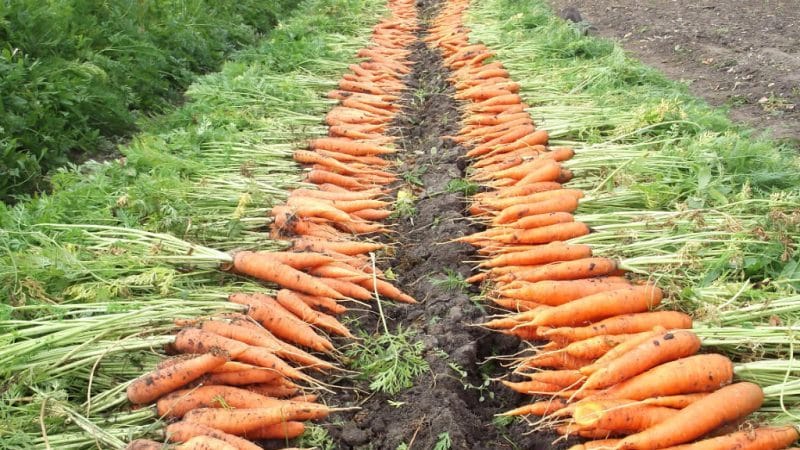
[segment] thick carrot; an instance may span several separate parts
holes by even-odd
[[[286,421],[276,424],[263,426],[246,432],[245,435],[248,439],[260,440],[265,439],[277,439],[284,440],[297,438],[305,432],[305,426],[303,422],[293,421]]]
[[[315,278],[281,263],[267,255],[245,251],[235,253],[233,267],[234,271],[265,281],[273,282],[281,286],[313,295],[334,298],[343,298],[341,294],[321,283]]]
[[[204,353],[194,358],[182,360],[162,369],[157,369],[134,380],[127,388],[127,397],[132,403],[139,404],[149,403],[201,377],[215,368],[224,364],[230,359],[229,353],[218,348],[210,348],[208,353]]]
[[[586,389],[601,389],[623,381],[660,364],[696,354],[701,345],[701,340],[692,332],[687,330],[666,331],[658,336],[643,342],[638,346],[611,361],[607,365],[592,373],[584,384]]]
[[[351,256],[367,253],[381,249],[385,246],[379,243],[348,241],[338,241],[336,242],[313,238],[306,237],[293,240],[293,247],[297,250],[309,250],[323,253],[331,251]],[[321,295],[334,298],[342,298],[329,295]],[[306,292],[306,290],[293,289],[302,292]],[[320,295],[311,293],[311,295]]]
[[[233,294],[228,298],[232,302],[249,306],[248,315],[252,317],[268,330],[278,337],[300,345],[324,352],[330,352],[334,346],[326,339],[316,334],[312,328],[284,308],[272,298],[261,294]]]
[[[586,365],[591,364],[594,360],[575,357],[566,353],[552,353],[545,355],[539,355],[525,359],[522,363],[522,367],[545,367],[564,370],[576,370]]]
[[[273,407],[232,409],[204,408],[195,409],[189,412],[184,416],[184,420],[191,423],[198,423],[218,429],[224,432],[236,435],[245,435],[248,431],[275,424],[285,421],[321,419],[327,416],[330,410],[327,406],[314,403],[297,403]]]
[[[656,326],[662,326],[666,329],[689,329],[693,326],[691,317],[683,313],[675,311],[659,311],[635,314],[628,314],[614,317],[583,327],[566,327],[551,329],[543,329],[542,333],[546,338],[570,341],[583,340],[595,336],[605,334],[629,334],[650,331]]]
[[[643,332],[628,334],[623,334],[618,336],[628,336],[629,339],[610,350],[600,357],[591,365],[580,369],[581,373],[586,375],[590,375],[601,368],[605,367],[612,361],[627,353],[644,343],[661,335],[667,331],[663,326],[657,325],[652,330]]]
[[[295,269],[304,269],[329,263],[334,261],[334,258],[326,255],[314,252],[257,252],[260,253],[267,254],[276,260]]]
[[[221,407],[250,408],[262,406],[266,406],[275,400],[259,394],[235,387],[220,385],[205,385],[190,389],[178,390],[160,398],[157,403],[157,414],[162,417],[179,418],[186,414],[189,410],[201,407]]]
[[[505,244],[546,244],[558,241],[567,241],[571,239],[586,235],[591,232],[590,228],[583,222],[567,222],[530,229],[518,230],[494,238],[495,241]]]
[[[540,266],[511,275],[507,275],[498,281],[511,281],[515,279],[531,282],[535,282],[547,280],[572,280],[603,276],[607,276],[617,271],[618,266],[615,260],[607,258],[593,257],[569,261],[557,262]]]
[[[554,198],[561,198],[565,196],[571,196],[579,199],[583,197],[583,191],[574,189],[552,189],[520,196],[508,196],[500,198],[488,200],[482,203],[487,207],[493,209],[502,211],[515,206],[542,201]]]
[[[519,220],[524,217],[555,212],[563,212],[572,213],[578,208],[578,199],[573,195],[566,193],[565,194],[554,198],[550,198],[532,203],[526,203],[512,206],[504,209],[492,220],[492,224],[496,226],[498,225],[509,224]],[[548,191],[560,194],[562,191]]]
[[[175,450],[239,450],[237,446],[227,443],[229,442],[204,435],[199,435],[189,439],[188,441],[175,447]]]
[[[605,335],[597,336],[581,341],[573,342],[563,348],[563,351],[575,357],[586,359],[596,359],[602,356],[615,347],[622,343],[626,342],[632,335],[622,334],[624,335]]]
[[[547,280],[535,282],[522,282],[517,288],[501,288],[500,292],[505,296],[525,301],[534,302],[555,306],[561,305],[583,297],[624,287],[631,286],[630,282],[623,277],[598,277],[586,279],[553,281]],[[502,255],[503,257],[508,256],[508,260],[514,260],[516,253],[526,253],[527,251]]]
[[[626,437],[618,444],[617,448],[623,450],[636,450],[659,449],[689,442],[705,434],[723,424],[740,418],[759,409],[764,398],[761,388],[756,384],[744,382],[724,387],[688,406],[672,417],[639,433]]]
[[[301,299],[297,297],[293,291],[286,289],[282,289],[277,292],[276,298],[277,302],[305,322],[319,327],[345,337],[353,337],[349,330],[335,318],[323,313],[314,310],[310,307]]]
[[[594,428],[629,434],[647,429],[672,417],[677,414],[680,410],[658,406],[643,405],[635,401],[625,400],[600,400],[596,401],[581,401],[575,407],[572,415],[576,425],[584,429]]]
[[[294,396],[300,391],[299,387],[284,380],[279,380],[278,382],[272,383],[261,383],[244,386],[242,388],[270,397],[281,398],[285,398]]]
[[[529,325],[553,327],[566,326],[574,326],[607,318],[620,315],[644,312],[649,310],[660,304],[663,294],[658,287],[650,285],[626,287],[616,290],[598,293],[561,305],[544,310],[528,323]]]
[[[609,388],[600,394],[600,398],[609,398],[639,400],[660,396],[667,396],[696,393],[711,392],[731,382],[733,375],[733,365],[729,359],[721,355],[715,354],[701,354],[673,361],[663,364]]]
[[[797,441],[800,435],[795,427],[791,426],[785,426],[783,427],[766,427],[743,431],[736,432],[699,441],[689,444],[680,445],[666,448],[665,450],[774,450],[783,449]]]
[[[397,151],[390,148],[368,143],[360,142],[344,138],[329,138],[321,138],[310,141],[309,146],[313,149],[319,149],[343,153],[355,156],[365,156],[387,154],[391,154]]]
[[[240,450],[260,450],[261,447],[245,439],[203,425],[181,421],[175,423],[169,424],[166,429],[167,438],[172,442],[186,442],[197,436],[208,436],[225,442]]]
[[[280,373],[272,369],[249,365],[253,367],[247,369],[236,371],[207,374],[202,380],[205,384],[218,385],[243,386],[256,383],[269,383],[281,378],[282,376]]]

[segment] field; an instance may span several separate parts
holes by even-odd
[[[793,143],[736,124],[689,89],[627,55],[617,44],[585,33],[585,24],[561,20],[545,0],[305,0],[267,24],[253,24],[253,11],[236,11],[265,34],[251,33],[193,79],[178,103],[160,103],[159,114],[138,115],[128,141],[106,159],[50,170],[47,190],[0,205],[0,377],[0,448],[225,449],[659,449],[709,439],[719,448],[788,448],[797,441],[799,386],[794,344],[800,300],[800,161]]]

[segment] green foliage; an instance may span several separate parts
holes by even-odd
[[[446,187],[446,191],[452,193],[459,193],[467,197],[471,196],[475,194],[479,191],[480,186],[476,183],[464,178],[457,178],[449,180]]]
[[[320,450],[334,450],[336,447],[335,443],[325,428],[315,424],[307,424],[304,432],[298,439],[297,446],[305,448],[314,448]]]
[[[470,285],[461,274],[450,268],[445,268],[443,277],[435,277],[430,280],[433,285],[452,293],[461,292],[465,292],[469,289]]]
[[[452,443],[451,438],[448,432],[442,432],[437,437],[437,441],[434,446],[432,450],[450,450]]]
[[[412,386],[414,378],[429,370],[429,365],[423,356],[424,344],[420,341],[413,341],[413,336],[410,331],[400,328],[394,333],[383,333],[377,336],[364,335],[363,345],[353,346],[345,353],[350,360],[350,367],[360,372],[360,377],[370,380],[370,389],[391,394],[395,394]]]
[[[182,91],[198,74],[214,70],[233,49],[254,42],[259,35],[272,27],[294,2],[245,0],[234,2],[217,2],[205,0],[149,0],[133,2],[103,2],[98,0],[6,1],[0,11],[0,122],[0,200],[45,187],[40,176],[80,155],[93,155],[109,151],[113,143],[133,132],[138,114],[158,112],[181,98]]]

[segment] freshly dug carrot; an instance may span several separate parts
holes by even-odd
[[[164,450],[164,444],[152,440],[146,439],[137,439],[128,443],[124,450]]]
[[[300,391],[299,387],[291,383],[289,383],[285,380],[279,380],[275,383],[261,383],[244,386],[241,388],[266,396],[277,398],[286,398],[294,396]]]
[[[550,370],[546,371],[542,371],[522,374],[531,380],[545,383],[558,385],[564,387],[573,386],[577,383],[582,381],[585,377],[583,374],[576,370]]]
[[[324,278],[320,280],[330,287],[336,290],[346,297],[359,300],[370,300],[374,297],[371,291],[354,282],[344,279]],[[363,281],[362,285],[368,281],[371,283],[371,280]]]
[[[611,450],[615,448],[620,439],[599,439],[597,440],[589,441],[582,444],[578,444],[571,447],[567,450]]]
[[[677,409],[681,409],[703,398],[709,394],[705,393],[695,393],[693,394],[688,394],[668,396],[663,396],[648,398],[640,402],[643,404],[672,408]]]
[[[352,241],[328,241],[320,239],[308,238],[293,239],[293,247],[297,250],[309,250],[324,253],[331,251],[351,256],[367,253],[381,249],[385,245],[378,243]],[[336,296],[327,295],[332,298],[341,298]],[[294,289],[303,292],[307,291]],[[311,293],[311,295],[321,295],[315,294]]]
[[[628,336],[629,339],[610,350],[600,357],[591,365],[580,369],[580,372],[588,376],[600,369],[607,366],[612,361],[622,356],[644,343],[661,335],[667,331],[664,327],[657,325],[652,330],[638,333],[618,335],[621,336]]]
[[[257,252],[262,254],[266,254],[278,261],[295,269],[304,269],[323,265],[335,261],[335,259],[327,255],[314,252]]]
[[[297,438],[305,432],[305,426],[303,422],[295,421],[286,421],[276,424],[268,425],[247,431],[244,435],[249,439],[259,440],[266,439],[279,439],[284,440]]]
[[[315,325],[342,336],[349,337],[353,337],[349,330],[335,318],[326,314],[316,311],[311,308],[301,299],[297,297],[293,291],[286,289],[282,289],[277,292],[276,298],[277,302],[305,322],[311,324]]]
[[[562,386],[532,380],[519,382],[510,382],[505,380],[501,380],[502,384],[518,393],[527,394],[536,394],[548,392],[556,392],[562,390]]]
[[[194,358],[182,360],[162,369],[157,369],[134,380],[127,388],[127,397],[132,403],[139,404],[149,403],[201,377],[215,368],[224,364],[229,360],[231,354],[218,348],[210,348],[208,353],[204,353]]]
[[[590,257],[571,261],[557,262],[540,266],[521,272],[498,279],[498,281],[513,281],[514,279],[532,282],[548,280],[572,280],[603,276],[607,276],[617,271],[618,267],[616,261],[612,259],[599,257]]]
[[[361,182],[354,178],[336,173],[320,169],[314,169],[306,173],[305,180],[314,184],[332,184],[346,189],[357,190],[366,190],[367,186],[363,185]]]
[[[205,385],[190,389],[186,389],[174,391],[160,398],[157,403],[157,414],[162,417],[179,418],[183,417],[189,410],[201,407],[220,407],[249,408],[265,406],[275,400],[259,394],[235,387],[219,385]]]
[[[700,349],[701,342],[697,335],[688,330],[666,331],[655,338],[644,341],[640,345],[621,355],[590,375],[584,384],[586,389],[601,389],[618,383],[663,363],[693,355]]]
[[[621,334],[623,335],[603,335],[597,336],[581,341],[573,342],[563,348],[563,351],[575,357],[586,359],[596,359],[602,356],[612,349],[620,344],[626,342],[632,335]]]
[[[380,279],[375,278],[358,282],[361,287],[371,290],[377,290],[380,295],[400,302],[413,304],[417,303],[415,299],[399,290],[399,289],[390,283]]]
[[[242,386],[259,383],[268,383],[276,381],[282,377],[281,373],[273,369],[255,366],[248,364],[251,368],[235,371],[212,373],[207,375],[202,378],[203,382],[210,385]]]
[[[584,245],[572,245],[559,242],[554,242],[539,246],[531,250],[512,253],[498,256],[490,260],[481,263],[481,266],[492,268],[496,267],[511,266],[529,266],[545,264],[558,261],[572,260],[591,257],[592,253],[591,247]]]
[[[569,240],[575,238],[589,234],[591,230],[584,222],[567,222],[530,229],[518,230],[494,238],[495,241],[505,244],[534,244],[538,245]]]
[[[731,382],[733,375],[733,364],[728,358],[717,354],[701,354],[669,362],[656,367],[602,391],[601,398],[618,399],[641,400],[653,397],[708,392],[714,391]]]
[[[199,435],[189,439],[188,441],[175,447],[175,450],[238,450],[237,446],[232,445],[225,441],[208,436],[203,435]]]
[[[328,138],[321,138],[310,141],[309,147],[313,149],[319,149],[343,153],[355,156],[366,156],[386,154],[391,154],[397,151],[390,148],[368,143],[360,142],[344,138]]]
[[[786,426],[782,427],[766,427],[743,431],[736,432],[699,441],[693,443],[669,447],[666,450],[776,450],[783,449],[795,442],[800,436],[796,428],[791,426]]]
[[[555,212],[538,215],[534,215],[526,216],[512,223],[506,224],[504,228],[524,230],[533,229],[560,223],[568,223],[574,221],[574,217],[571,213],[563,212]]]
[[[616,334],[629,334],[650,331],[656,326],[662,326],[666,329],[689,329],[693,326],[691,317],[683,313],[675,311],[659,311],[635,314],[628,314],[614,317],[583,327],[567,327],[546,329],[542,330],[542,334],[549,339],[572,341],[583,340],[595,336],[605,334],[611,335]]]
[[[181,421],[167,425],[166,433],[168,440],[172,442],[186,442],[197,436],[206,436],[223,441],[233,446],[239,450],[260,450],[261,447],[245,439],[202,425]]]
[[[644,430],[675,416],[680,410],[670,408],[648,405],[642,405],[635,401],[623,400],[601,400],[597,401],[581,401],[575,407],[572,415],[576,425],[584,429],[594,428],[627,434]]]
[[[623,277],[599,277],[585,279],[556,281],[546,280],[535,282],[523,282],[519,288],[501,288],[500,292],[505,296],[525,301],[535,302],[554,306],[558,306],[590,295],[619,289],[623,287],[631,286],[630,282]],[[525,252],[518,252],[502,256],[509,256],[508,260],[514,260],[517,253],[527,253]],[[589,257],[590,255],[581,257]]]
[[[264,254],[243,251],[235,253],[233,267],[235,272],[253,277],[263,281],[273,282],[281,286],[312,295],[334,298],[344,298],[341,294],[321,283],[315,278],[282,263]]]
[[[660,449],[689,442],[709,432],[723,424],[743,417],[759,409],[763,401],[764,397],[762,390],[757,384],[743,382],[723,387],[683,409],[676,415],[639,433],[625,437],[616,447],[621,450],[639,450]]]
[[[621,289],[594,294],[571,302],[544,310],[528,323],[535,326],[559,327],[564,326],[574,326],[620,315],[645,312],[659,305],[662,299],[663,293],[658,287],[651,285],[627,287]]]
[[[333,350],[333,345],[326,339],[316,334],[312,328],[284,308],[272,298],[261,294],[233,294],[228,298],[232,302],[249,306],[248,315],[252,317],[268,330],[278,337],[300,345],[324,352],[329,352]]]
[[[324,309],[334,314],[342,314],[347,311],[347,308],[339,304],[333,299],[325,297],[312,296],[305,294],[295,292],[296,297],[304,302],[309,306],[315,309]]]
[[[515,222],[524,217],[555,212],[563,212],[572,213],[578,208],[578,199],[573,195],[568,193],[561,196],[532,203],[526,203],[512,206],[503,210],[492,220],[492,224],[496,226]],[[549,191],[547,192],[561,193],[562,189],[557,191]]]
[[[575,357],[565,353],[551,353],[553,354],[539,355],[525,359],[522,364],[522,367],[545,367],[563,370],[577,370],[584,366],[592,363],[593,359],[584,359]]]
[[[563,399],[555,398],[550,400],[540,401],[529,404],[498,414],[501,416],[514,416],[529,415],[544,416],[555,412],[567,406]]]
[[[239,436],[244,435],[249,431],[286,421],[322,419],[328,415],[330,410],[327,406],[314,403],[297,403],[273,407],[232,409],[202,408],[192,410],[184,416],[184,420],[191,423],[197,423],[221,430],[221,431]]]

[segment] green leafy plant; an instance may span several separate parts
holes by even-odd
[[[454,178],[448,182],[446,187],[446,191],[452,193],[458,193],[464,195],[466,198],[475,194],[479,191],[480,186],[476,183],[464,178]]]
[[[470,285],[461,274],[449,268],[445,268],[443,277],[434,277],[430,280],[434,286],[444,289],[449,292],[465,292],[469,289]]]
[[[315,448],[318,450],[333,450],[337,448],[336,444],[326,429],[321,426],[314,424],[307,424],[304,433],[298,439],[297,445],[301,447]]]
[[[434,446],[432,450],[450,450],[452,443],[451,438],[448,432],[442,432],[437,437],[437,441]]]
[[[430,370],[427,361],[423,358],[424,344],[420,341],[413,341],[413,334],[408,330],[403,330],[400,326],[394,334],[387,329],[377,337],[364,334],[364,345],[354,346],[345,353],[350,360],[350,367],[360,372],[362,377],[369,380],[371,390],[393,394],[397,393],[412,386],[416,377]]]

